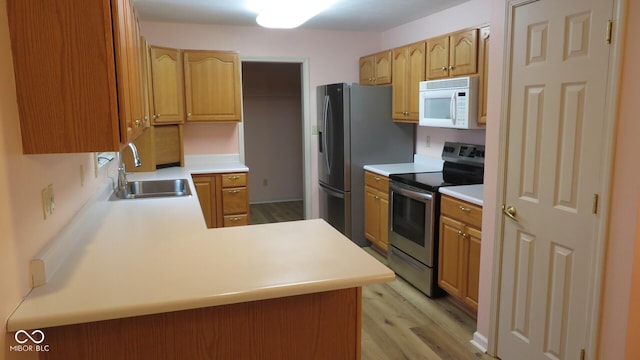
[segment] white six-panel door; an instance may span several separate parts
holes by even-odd
[[[607,24],[613,9],[613,0],[539,0],[519,3],[511,9],[511,53],[508,118],[508,135],[505,192],[505,218],[503,232],[501,284],[499,306],[498,355],[502,360],[521,359],[578,359],[587,339],[589,319],[589,291],[594,282],[592,265],[596,242],[596,227],[599,214],[594,213],[594,198],[600,190],[607,76],[610,47],[605,38]]]

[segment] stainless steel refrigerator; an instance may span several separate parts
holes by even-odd
[[[320,192],[320,216],[360,246],[369,246],[369,241],[364,238],[364,165],[373,164],[413,162],[415,125],[403,123],[393,123],[392,118],[392,95],[390,86],[363,86],[347,83],[322,85],[317,88],[319,137],[318,171]]]

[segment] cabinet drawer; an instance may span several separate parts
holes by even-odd
[[[242,214],[240,215],[228,215],[224,216],[223,225],[225,227],[248,225],[249,223],[249,218],[247,214]]]
[[[365,170],[365,185],[370,186],[386,194],[388,193],[389,181],[388,177],[370,172]]]
[[[246,186],[247,184],[247,174],[245,173],[231,173],[229,174],[224,174],[220,177],[222,177],[222,187],[224,188],[233,187]]]
[[[445,215],[463,222],[470,226],[481,229],[482,219],[482,208],[476,205],[450,197],[443,194],[441,202],[441,214]]]
[[[236,214],[244,214],[248,213],[248,196],[247,187],[241,188],[231,188],[222,190],[223,215]]]

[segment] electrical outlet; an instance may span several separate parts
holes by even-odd
[[[42,195],[42,202],[44,219],[46,219],[52,215],[55,209],[55,202],[53,185],[49,184],[48,186],[43,189],[41,193]]]
[[[425,146],[428,148],[431,146],[431,141],[430,136],[426,136]]]

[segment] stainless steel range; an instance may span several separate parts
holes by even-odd
[[[398,274],[428,296],[437,296],[444,292],[437,286],[438,250],[440,206],[439,187],[483,183],[484,159],[484,146],[480,145],[446,142],[441,157],[445,161],[442,172],[435,172],[400,174],[390,174],[389,232],[389,266]]]

